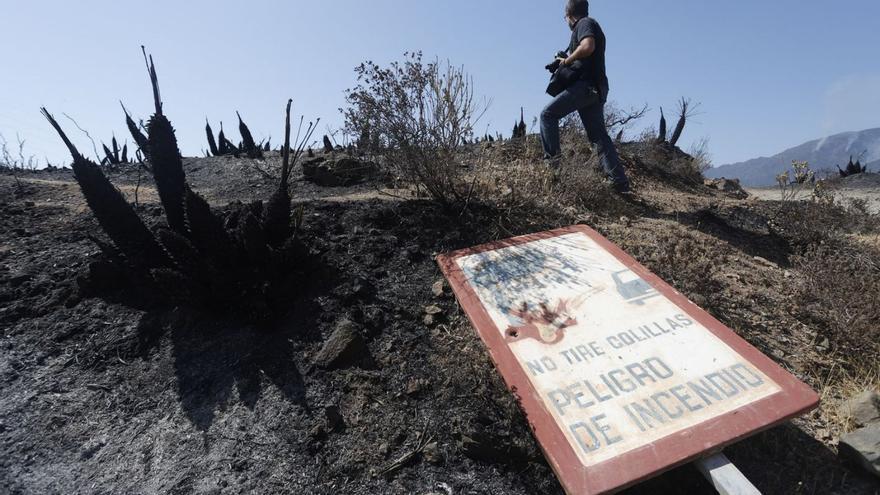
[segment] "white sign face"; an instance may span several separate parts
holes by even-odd
[[[585,468],[593,466],[780,392],[781,386],[750,362],[586,234],[576,232],[457,257],[454,261],[528,378],[534,390]]]

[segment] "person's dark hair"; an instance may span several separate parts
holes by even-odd
[[[589,4],[588,0],[568,0],[566,5],[565,14],[572,17],[577,19],[589,16]]]

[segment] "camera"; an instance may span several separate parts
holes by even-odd
[[[545,66],[545,69],[551,73],[555,73],[561,65],[560,57],[561,59],[567,58],[568,54],[563,51],[559,51],[556,55],[553,62]]]

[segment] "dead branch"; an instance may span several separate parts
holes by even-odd
[[[65,117],[71,121],[81,132],[85,134],[88,139],[90,140],[93,147],[94,156],[99,160],[100,155],[98,152],[95,141],[94,140],[87,131],[80,126],[75,119],[74,119],[67,114],[66,113],[62,113]]]

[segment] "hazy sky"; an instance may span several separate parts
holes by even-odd
[[[281,137],[285,99],[293,97],[295,113],[322,118],[321,133],[341,125],[338,108],[344,105],[343,90],[355,84],[353,69],[362,59],[385,63],[412,49],[465,66],[474,77],[477,93],[493,100],[481,125],[508,134],[523,105],[529,125],[547,101],[545,64],[568,43],[569,32],[563,21],[563,0],[447,0],[442,2],[377,0],[268,1],[232,2],[224,0],[75,1],[4,0],[0,20],[0,132],[11,142],[18,132],[27,142],[27,151],[57,163],[68,159],[61,144],[37,110],[44,104],[57,115],[84,152],[92,146],[61,113],[70,114],[98,140],[127,136],[119,99],[138,117],[149,118],[151,94],[139,47],[144,43],[155,58],[166,112],[176,127],[183,154],[196,155],[205,147],[204,118],[224,122],[237,141],[235,110],[240,111],[257,139],[271,135],[276,144]],[[702,113],[686,131],[682,147],[707,136],[716,165],[769,154],[826,134],[880,126],[880,3],[876,0],[801,1],[593,0],[590,13],[602,24],[608,37],[608,70],[614,99],[621,107],[648,103],[653,110],[643,125],[656,125],[661,105],[669,112],[681,95],[701,102]]]

